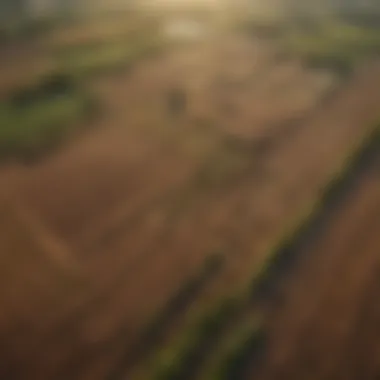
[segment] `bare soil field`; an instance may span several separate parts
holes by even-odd
[[[380,115],[380,65],[376,62],[360,69],[348,82],[338,85],[332,74],[307,70],[297,61],[276,62],[274,46],[233,37],[221,40],[206,40],[143,62],[130,73],[97,80],[92,86],[104,103],[104,113],[90,131],[41,162],[31,166],[11,165],[1,168],[0,187],[11,210],[27,210],[27,218],[17,218],[15,223],[24,229],[40,226],[35,234],[55,247],[52,251],[40,248],[40,242],[25,242],[25,249],[36,246],[44,260],[50,261],[50,255],[70,280],[61,281],[34,261],[28,267],[36,278],[19,280],[23,272],[17,272],[13,264],[1,256],[18,275],[1,278],[3,286],[25,295],[26,300],[43,299],[34,308],[22,309],[23,299],[9,296],[8,314],[0,317],[0,331],[7,332],[2,340],[5,359],[0,367],[0,379],[108,379],[121,359],[128,361],[130,353],[137,347],[143,328],[189,277],[197,275],[209,256],[216,252],[223,254],[225,262],[217,276],[205,282],[185,309],[171,315],[164,332],[163,345],[183,326],[187,315],[228,293],[232,293],[261,261],[263,252],[285,227],[320,190],[355,142]],[[170,108],[170,95],[175,89],[185,94],[185,107],[178,115]],[[20,329],[9,329],[10,315],[21,316]],[[117,378],[123,378],[134,365],[139,366],[141,357],[125,366]],[[33,288],[34,281],[42,281],[40,286]]]
[[[258,379],[298,379],[302,378],[329,379],[376,379],[379,375],[379,310],[377,299],[379,288],[379,253],[380,242],[378,233],[380,225],[380,163],[378,154],[376,159],[359,175],[349,192],[343,198],[321,234],[311,247],[299,255],[300,259],[291,274],[278,284],[276,295],[267,305],[268,327],[270,337],[261,368],[256,371],[254,377]]]

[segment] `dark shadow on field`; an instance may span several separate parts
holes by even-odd
[[[282,283],[285,278],[290,275],[297,267],[297,261],[300,260],[302,255],[308,252],[308,248],[314,244],[328,228],[328,221],[339,209],[344,204],[351,198],[354,197],[357,190],[357,185],[361,180],[373,166],[374,162],[380,151],[378,133],[376,133],[364,150],[357,153],[351,156],[345,169],[334,177],[323,191],[316,209],[311,218],[304,223],[290,236],[280,243],[279,247],[269,264],[268,268],[252,290],[252,297],[256,300],[266,303],[281,302]]]

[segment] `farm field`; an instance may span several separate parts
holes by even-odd
[[[207,379],[208,358],[191,357],[191,350],[199,344],[180,339],[191,331],[195,321],[213,307],[235,297],[267,259],[268,249],[288,230],[340,170],[342,162],[380,118],[380,61],[376,58],[361,61],[347,77],[340,77],[333,69],[309,67],[297,56],[283,56],[278,42],[226,30],[209,33],[182,46],[171,43],[157,51],[147,42],[129,49],[123,23],[110,25],[107,33],[96,27],[53,35],[45,44],[63,43],[71,53],[64,66],[70,84],[67,97],[86,101],[89,93],[101,107],[94,117],[83,117],[81,107],[68,117],[73,127],[64,142],[35,161],[7,160],[0,168],[0,306],[0,379],[133,379],[140,380]],[[370,303],[374,300],[360,297],[367,292],[370,299],[376,290],[374,271],[379,197],[378,158],[362,176],[348,200],[343,200],[325,227],[326,232],[296,266],[294,278],[284,279],[284,289],[258,306],[265,330],[270,331],[262,365],[251,368],[254,378],[349,378],[339,365],[355,353],[355,339],[372,351],[372,341],[354,329],[371,314]],[[17,69],[7,66],[17,74],[0,77],[5,93],[18,85]],[[250,323],[242,334],[256,334],[256,310],[245,312]],[[342,354],[330,365],[324,355],[332,344]],[[89,60],[74,57],[84,40],[90,47]],[[184,353],[189,356],[194,371],[186,372],[186,360],[174,371],[176,360]],[[357,348],[364,361],[352,371],[371,370],[362,349]],[[13,54],[31,57],[36,51],[21,50]],[[332,310],[321,320],[317,307]],[[106,59],[97,60],[99,43]],[[364,242],[362,255],[355,255],[357,247]],[[112,39],[111,52],[102,45]],[[358,314],[359,303],[364,301],[363,314]],[[233,319],[225,325],[234,332]],[[312,339],[313,345],[301,343]]]
[[[376,378],[379,373],[378,323],[379,313],[376,297],[378,291],[379,249],[379,200],[380,195],[379,158],[378,153],[356,178],[342,198],[317,239],[306,247],[307,255],[300,254],[299,261],[292,271],[292,276],[288,276],[279,282],[272,299],[265,307],[268,318],[270,337],[261,369],[257,370],[254,377],[260,379],[292,379],[307,376],[314,378],[339,379]]]

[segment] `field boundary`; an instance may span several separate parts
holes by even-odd
[[[378,150],[380,141],[380,126],[377,125],[357,143],[344,158],[341,163],[334,171],[330,179],[320,192],[320,196],[311,203],[272,246],[266,255],[262,264],[254,269],[252,276],[244,287],[232,297],[224,298],[207,311],[195,316],[194,321],[179,339],[168,349],[159,352],[157,358],[152,364],[152,373],[143,379],[166,380],[177,380],[189,372],[194,373],[198,364],[196,358],[203,360],[202,355],[216,347],[217,343],[221,341],[226,327],[230,326],[257,301],[268,294],[273,287],[275,280],[290,267],[294,260],[299,247],[310,239],[323,222],[326,211],[330,214],[332,205],[338,200],[349,184]],[[229,350],[231,357],[240,357],[235,351],[244,350],[246,339],[236,345],[236,347]],[[265,336],[265,321],[263,320],[255,330],[260,337]],[[220,365],[226,366],[225,357],[220,360]],[[263,339],[256,339],[261,345]],[[217,369],[215,373],[220,373]]]

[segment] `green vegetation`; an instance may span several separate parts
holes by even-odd
[[[7,19],[0,22],[0,44],[8,44],[22,42],[32,42],[41,38],[52,32],[69,25],[74,20],[62,15],[58,17],[57,15],[48,17],[21,17],[18,13],[16,18]]]
[[[28,160],[35,158],[56,146],[71,134],[78,119],[88,114],[94,110],[94,103],[89,97],[73,87],[64,77],[57,75],[48,77],[41,81],[39,85],[16,91],[11,97],[9,101],[0,104],[0,158],[22,158]]]
[[[185,379],[200,370],[205,360],[204,356],[210,351],[216,349],[226,333],[232,336],[231,341],[227,340],[227,348],[219,351],[213,359],[214,364],[205,370],[207,380],[237,380],[245,368],[247,357],[255,353],[259,353],[265,343],[265,331],[260,323],[246,331],[242,331],[237,322],[246,315],[254,300],[264,292],[265,294],[278,276],[286,270],[303,242],[307,241],[330,208],[331,204],[346,186],[352,176],[367,157],[380,148],[380,127],[376,127],[369,135],[365,137],[344,161],[340,169],[336,172],[331,180],[324,188],[320,197],[307,208],[291,227],[267,253],[261,266],[256,267],[251,278],[246,285],[232,298],[221,299],[217,305],[201,316],[196,318],[194,323],[183,333],[181,337],[166,350],[158,354],[158,358],[153,365],[152,373],[146,378],[157,380],[174,380]]]
[[[80,48],[66,49],[57,55],[58,60],[58,64],[61,70],[76,80],[85,78],[89,76],[104,74],[120,69],[128,69],[139,60],[154,53],[158,52],[162,45],[158,39],[151,38],[146,40],[103,42],[105,43],[93,43]]]
[[[374,129],[358,143],[356,147],[346,157],[340,167],[335,170],[333,176],[321,191],[320,196],[309,207],[304,210],[294,224],[283,235],[268,253],[261,267],[255,272],[250,281],[249,290],[250,296],[257,296],[262,292],[266,292],[274,279],[291,265],[297,252],[297,248],[312,235],[315,228],[321,221],[325,213],[329,211],[332,205],[340,196],[343,190],[366,160],[372,156],[374,150],[380,149],[380,125]]]
[[[33,159],[56,146],[72,133],[81,117],[94,111],[97,105],[92,96],[88,96],[84,88],[87,84],[86,80],[90,77],[101,74],[106,74],[117,70],[128,69],[139,60],[150,55],[156,54],[162,47],[161,41],[153,34],[145,30],[138,30],[133,33],[110,41],[98,41],[72,46],[71,45],[55,48],[48,52],[53,58],[53,72],[35,79],[33,83],[14,90],[5,101],[0,103],[0,159],[15,157],[27,159]],[[18,33],[25,28],[32,34],[42,35],[53,28],[53,20],[28,21],[21,25],[8,26],[0,34],[6,39],[13,42],[12,33]]]
[[[380,41],[379,14],[357,14],[353,13],[335,14],[328,12],[322,16],[310,14],[299,14],[288,16],[284,14],[268,18],[248,16],[246,20],[240,20],[236,27],[240,31],[255,38],[265,38],[277,42],[281,52],[289,56],[301,59],[306,65],[313,68],[330,69],[343,77],[348,75],[360,61],[372,56],[377,56],[380,52]]]
[[[176,319],[177,316],[188,307],[191,302],[198,296],[208,283],[217,275],[224,265],[225,257],[223,253],[214,253],[206,258],[199,272],[185,281],[183,285],[172,295],[160,311],[155,315],[150,323],[149,322],[143,331],[138,345],[131,356],[139,358],[153,352],[155,348],[159,345],[167,330]],[[130,358],[130,351],[128,350],[126,356],[121,358],[108,378],[113,379],[121,379],[130,362],[124,358]],[[167,370],[167,376],[171,376],[169,371],[175,371],[167,368],[161,363],[154,363],[155,371],[160,374],[156,376],[164,376],[162,373]],[[189,347],[183,343],[181,354],[190,356]],[[190,338],[184,337],[183,342]],[[168,360],[165,352],[165,359],[161,360]]]
[[[380,125],[368,135],[363,137],[362,141],[359,141],[356,149],[352,154],[348,155],[341,167],[339,167],[334,176],[326,186],[319,199],[319,205],[315,206],[320,209],[324,206],[338,198],[341,189],[345,184],[357,171],[366,161],[367,159],[371,157],[373,152],[380,149]]]
[[[363,9],[362,10],[358,9],[354,10],[343,9],[339,12],[338,17],[344,22],[348,24],[363,28],[379,30],[380,26],[380,10],[377,5],[377,7],[371,10],[371,11]]]
[[[283,35],[287,30],[287,26],[283,19],[273,15],[272,17],[268,17],[250,18],[243,20],[238,21],[237,25],[235,25],[235,29],[239,32],[242,32],[251,36],[256,37],[263,38],[276,39]]]
[[[221,334],[224,329],[237,313],[240,308],[240,303],[238,299],[227,298],[211,309],[207,312],[195,318],[195,322],[176,340],[173,345],[159,353],[158,357],[151,367],[150,374],[145,378],[152,380],[174,380],[190,378],[192,373],[196,370],[196,366],[208,352],[208,348],[212,345],[215,339]]]
[[[331,209],[331,203],[336,201],[341,193],[363,163],[375,151],[380,151],[380,126],[369,133],[345,159],[340,169],[336,172],[331,180],[324,188],[320,197],[302,215],[296,222],[268,252],[262,265],[256,269],[246,289],[242,291],[241,298],[242,304],[249,304],[264,292],[264,296],[279,275],[287,270],[292,263],[302,243],[307,241],[313,234],[314,230],[323,219],[323,215]],[[207,369],[205,379],[226,380],[238,379],[246,364],[246,355],[259,354],[265,342],[265,332],[259,324],[247,332],[241,332],[238,324],[232,336],[236,336],[236,343],[231,343],[231,348],[227,350],[228,354],[223,351],[218,352],[216,363],[220,363],[213,370]],[[208,373],[213,373],[212,377]],[[242,310],[246,310],[243,306]]]
[[[202,375],[201,379],[208,380],[239,380],[244,378],[244,373],[248,364],[252,365],[251,359],[254,354],[262,350],[265,340],[265,336],[261,321],[254,319],[245,325],[238,327],[237,331],[233,331],[232,336],[228,336],[225,342],[218,346],[217,350],[218,350],[217,360],[210,365]]]
[[[200,292],[209,280],[210,281],[220,270],[224,263],[224,256],[221,254],[215,254],[208,257],[205,261],[199,273],[187,280],[173,296],[168,301],[164,307],[147,327],[144,333],[144,343],[147,344],[157,339],[165,326],[171,321],[173,316],[177,314],[187,306]]]
[[[10,94],[9,99],[10,104],[16,107],[31,106],[57,97],[69,95],[78,90],[74,81],[68,76],[62,73],[56,72],[58,73],[50,73],[40,78],[36,83],[20,88],[16,89]]]
[[[337,20],[333,20],[322,23],[317,23],[307,29],[303,28],[293,28],[288,31],[282,42],[287,50],[293,55],[301,58],[308,66],[319,68],[329,68],[344,76],[350,73],[357,63],[366,58],[380,53],[380,31],[366,29],[359,27],[346,24]]]
[[[126,49],[120,45],[109,46],[105,45],[105,46],[85,48],[68,54],[63,56],[60,62],[62,66],[62,71],[67,72],[71,77],[79,79],[91,75],[100,74],[123,66],[127,66],[128,56]]]

